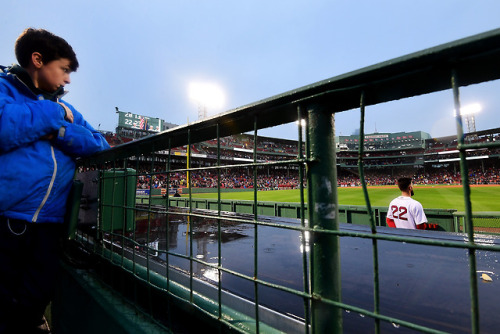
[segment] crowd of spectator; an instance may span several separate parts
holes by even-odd
[[[371,186],[382,185],[394,185],[397,178],[401,176],[412,176],[417,184],[438,184],[459,185],[462,181],[457,161],[458,155],[456,138],[450,136],[435,140],[426,140],[424,145],[412,145],[408,148],[398,147],[393,149],[389,146],[380,147],[376,150],[366,150],[363,162],[366,168],[364,174],[366,183]],[[219,186],[224,189],[253,189],[256,185],[259,190],[284,189],[299,188],[298,169],[286,170],[272,167],[265,170],[258,170],[256,184],[251,167],[241,168],[223,168],[220,173],[219,181],[217,169],[203,168],[213,166],[217,158],[217,140],[210,140],[191,145],[192,166],[200,168],[190,172],[190,186],[200,188],[215,188]],[[253,161],[255,144],[257,153],[257,162],[270,162],[295,159],[298,151],[297,142],[273,138],[258,137],[256,144],[253,135],[241,134],[220,139],[220,158],[224,165],[232,160],[236,163]],[[467,151],[467,156],[473,158],[481,158],[484,164],[476,163],[469,167],[469,184],[500,184],[500,173],[495,162],[500,154],[500,148],[490,148]],[[138,189],[159,188],[178,188],[187,187],[188,177],[185,171],[170,173],[155,170],[148,172],[147,167],[138,175],[137,184]],[[357,152],[353,150],[337,151],[337,162],[341,165],[337,169],[337,181],[339,187],[353,187],[361,185],[356,166],[358,165]],[[180,169],[185,169],[187,146],[175,148],[157,155],[166,157],[170,153],[170,162]],[[466,137],[468,143],[500,141],[499,131],[482,136]],[[105,133],[107,140],[114,145],[131,140],[112,133]],[[487,156],[494,159],[485,159],[481,156]],[[449,159],[447,163],[442,162]]]
[[[186,171],[170,173],[169,177],[164,173],[149,173],[146,170],[138,172],[137,183],[137,189],[148,189],[152,186],[154,188],[183,188],[188,186],[188,179]],[[298,172],[290,172],[277,171],[270,173],[257,173],[257,186],[259,190],[295,189],[299,187]],[[253,173],[243,169],[226,169],[221,171],[220,182],[220,187],[224,189],[254,189],[254,178]],[[194,171],[190,172],[190,177],[191,187],[198,188],[218,188],[218,178],[216,170],[205,170],[203,171]]]
[[[369,185],[394,185],[398,177],[407,176],[413,177],[415,183],[425,185],[437,184],[442,185],[460,185],[462,181],[460,171],[455,171],[444,168],[436,168],[429,170],[420,169],[415,171],[400,171],[394,174],[367,170],[365,172],[365,182]],[[469,169],[469,184],[475,185],[492,184],[500,184],[500,170],[493,167],[485,168],[478,167]],[[338,177],[338,187],[345,187],[361,186],[360,178],[356,175],[352,174],[341,173]]]
[[[365,169],[365,181],[368,186],[394,185],[396,179],[402,176],[412,176],[416,184],[427,185],[435,184],[446,185],[461,185],[461,179],[460,172],[446,169],[435,168],[430,170],[418,170],[406,169],[393,173],[387,171]],[[280,170],[272,170],[266,173],[262,172],[257,172],[257,186],[259,190],[298,189],[300,184],[297,170],[286,171]],[[144,171],[139,173],[137,185],[138,189],[161,188],[183,188],[188,186],[188,180],[186,171],[171,173],[168,179],[166,173],[154,173],[148,174]],[[254,177],[252,172],[242,168],[240,169],[221,169],[220,184],[221,189],[254,189]],[[492,166],[486,169],[478,168],[469,169],[469,183],[474,185],[479,184],[500,184],[500,171]],[[191,187],[198,188],[218,188],[218,178],[216,169],[190,172]],[[337,183],[338,187],[354,187],[361,186],[361,181],[357,173],[345,170],[338,170]],[[304,187],[308,186],[304,180]]]

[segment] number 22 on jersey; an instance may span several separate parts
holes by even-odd
[[[406,216],[408,212],[406,207],[404,206],[399,206],[393,205],[391,206],[392,216],[396,219],[398,219],[407,221],[408,219]]]

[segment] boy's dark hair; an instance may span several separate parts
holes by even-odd
[[[412,178],[406,177],[402,177],[397,180],[397,182],[398,186],[401,191],[407,191],[412,182]]]
[[[42,29],[26,28],[17,39],[15,45],[15,51],[16,57],[21,67],[26,68],[29,66],[33,52],[39,52],[42,56],[43,63],[48,63],[54,60],[65,58],[70,59],[70,68],[72,71],[76,71],[79,65],[76,55],[71,46],[62,38],[51,33],[51,32]]]

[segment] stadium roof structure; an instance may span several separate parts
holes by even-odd
[[[430,134],[426,132],[420,131],[413,131],[411,132],[402,132],[390,133],[388,132],[380,133],[364,134],[365,141],[389,141],[405,139],[412,139],[425,140],[431,138]],[[351,135],[349,136],[337,136],[340,142],[347,140],[351,141],[355,140],[359,140],[360,136],[358,135]]]
[[[477,131],[473,134],[477,136],[491,135],[496,134],[500,134],[500,128],[492,128],[494,129],[490,129],[478,131]]]
[[[474,138],[472,137],[492,136],[495,135],[500,135],[500,128],[492,128],[494,129],[489,129],[478,131],[471,133],[466,133],[465,135],[466,139],[468,137]],[[426,139],[426,142],[452,142],[457,141],[457,136],[455,135],[449,135],[451,136],[447,136],[431,138]]]

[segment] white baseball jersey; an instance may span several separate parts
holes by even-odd
[[[416,229],[416,225],[428,222],[422,206],[419,202],[409,197],[404,196],[400,196],[391,201],[388,212],[387,217],[394,220],[395,224],[397,228]]]

